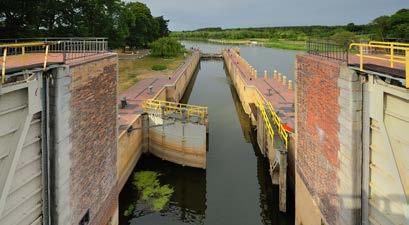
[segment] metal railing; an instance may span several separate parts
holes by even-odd
[[[24,43],[37,42],[41,42],[49,44],[49,53],[62,53],[64,58],[64,62],[71,60],[82,58],[106,52],[108,52],[108,43],[107,38],[89,37],[74,37],[70,38],[62,37],[54,37],[50,38],[30,38],[8,39],[0,39],[0,44],[6,45]],[[37,51],[29,51],[28,53],[34,53]]]
[[[108,52],[108,43],[107,38],[21,38],[19,39],[0,39],[0,56],[2,60],[1,83],[5,83],[7,57],[14,55],[39,54],[44,54],[44,70],[47,64],[47,59],[50,53],[62,54],[62,63],[66,63],[67,61],[84,58]]]
[[[269,110],[272,117],[273,122],[277,129],[278,133],[280,137],[284,143],[285,144],[285,148],[288,149],[288,135],[287,131],[284,126],[281,120],[277,114],[274,108],[271,103],[272,102],[267,102],[267,105]]]
[[[47,65],[47,62],[49,50],[49,44],[48,44],[44,42],[27,42],[29,43],[24,43],[4,44],[0,44],[0,49],[2,61],[1,76],[1,84],[5,83],[6,79],[6,70],[7,56],[10,55],[20,55],[18,54],[25,55],[26,53],[37,52],[35,53],[43,52],[44,56],[43,69],[45,69]]]
[[[145,100],[147,101],[143,102],[142,107],[145,111],[154,111],[158,113],[163,113],[167,115],[174,113],[180,115],[181,118],[185,116],[186,116],[186,119],[190,121],[191,118],[194,117],[198,118],[200,124],[206,124],[208,113],[208,109],[209,108],[200,106],[184,104],[175,102],[164,101],[160,100]]]
[[[307,43],[307,53],[327,58],[341,61],[346,62],[348,61],[348,45],[337,44],[329,41],[320,41],[308,40]]]
[[[364,71],[364,65],[368,59],[371,60],[388,62],[391,69],[396,68],[398,64],[402,65],[398,69],[404,69],[405,71],[406,88],[409,88],[409,44],[404,43],[390,42],[379,42],[374,41],[367,43],[352,43],[349,47],[350,51],[355,53],[359,60],[359,67],[360,71]]]
[[[271,142],[274,147],[274,139],[275,133],[273,129],[267,114],[264,105],[264,103],[260,101],[257,102],[257,103],[261,113],[265,126],[271,138]]]

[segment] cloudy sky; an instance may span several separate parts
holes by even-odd
[[[409,0],[138,0],[147,4],[151,9],[154,16],[163,15],[170,20],[170,30],[189,30],[206,27],[216,27],[220,26],[224,28],[243,27],[280,26],[305,25],[342,25],[351,22],[358,24],[368,23],[373,19],[381,15],[388,15],[402,8],[409,8]]]

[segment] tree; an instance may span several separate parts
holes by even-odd
[[[155,41],[150,45],[151,49],[151,53],[153,56],[162,57],[173,57],[178,55],[182,53],[184,48],[183,47],[177,40],[170,37],[164,37]]]
[[[156,22],[157,21],[159,29],[158,31],[158,35],[159,37],[163,37],[168,36],[170,32],[168,28],[168,22],[170,21],[163,18],[165,17],[161,16],[159,17],[155,17]]]
[[[150,10],[145,4],[138,2],[132,2],[125,5],[128,23],[129,31],[129,35],[126,41],[127,45],[134,48],[140,48],[147,47],[149,43],[153,41],[157,35],[159,28],[159,24],[154,19],[151,14]]]
[[[110,48],[119,48],[127,45],[138,48],[147,47],[149,43],[161,37],[169,35],[168,24],[169,21],[162,16],[154,18],[151,14],[150,9],[144,4],[138,2],[125,4],[122,0],[0,0],[0,38],[42,37],[56,37],[60,36],[69,37],[85,37],[89,36],[98,37],[109,37]]]
[[[352,32],[340,29],[341,30],[336,30],[334,34],[329,38],[336,43],[347,46],[350,42],[355,41],[357,39],[354,33]]]

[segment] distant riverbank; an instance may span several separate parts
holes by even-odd
[[[281,49],[292,50],[305,51],[306,49],[306,45],[305,41],[293,41],[281,39],[279,40],[264,39],[260,38],[256,39],[199,39],[195,38],[193,39],[186,39],[188,40],[195,41],[199,41],[218,44],[235,45],[247,45],[264,46],[264,47]]]

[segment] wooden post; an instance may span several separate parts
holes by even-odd
[[[286,197],[287,185],[287,181],[286,176],[287,178],[287,151],[282,149],[283,150],[279,150],[280,152],[280,159],[279,166],[280,164],[279,175],[279,210],[282,212],[286,212]]]

